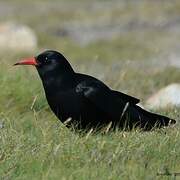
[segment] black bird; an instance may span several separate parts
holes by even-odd
[[[66,122],[67,127],[74,127],[78,129],[88,130],[89,129],[100,129],[104,127],[109,127],[112,129],[118,128],[127,129],[131,129],[136,126],[145,130],[149,130],[154,127],[158,127],[158,128],[166,126],[176,123],[176,121],[167,117],[149,112],[143,109],[137,105],[140,100],[136,98],[117,91],[111,89],[101,81],[91,76],[74,72],[74,71],[70,64],[67,60],[60,52],[49,50],[42,53],[35,57],[25,59],[15,64],[16,65],[34,65],[36,68],[42,81],[48,103],[51,109],[55,114],[63,123]]]

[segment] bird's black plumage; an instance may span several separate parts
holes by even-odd
[[[48,103],[51,109],[59,119],[63,122],[70,118],[72,119],[67,124],[68,127],[72,125],[79,129],[88,129],[92,128],[96,129],[107,126],[110,124],[112,128],[128,128],[139,127],[147,130],[151,129],[155,126],[159,127],[166,126],[172,123],[175,123],[176,121],[164,116],[152,113],[145,110],[138,106],[137,103],[139,103],[139,99],[130,96],[117,91],[111,89],[99,80],[91,76],[74,72],[71,66],[64,56],[58,52],[54,51],[46,51],[36,57],[35,56],[36,63],[36,67],[42,81]]]

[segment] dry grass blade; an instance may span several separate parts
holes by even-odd
[[[112,127],[112,123],[111,121],[105,129],[105,134],[107,134],[111,128]]]
[[[33,109],[35,104],[38,97],[38,96],[37,94],[34,98],[30,108],[32,110]]]
[[[93,128],[91,128],[87,134],[85,138],[87,140],[92,133],[93,132]]]
[[[72,120],[72,118],[69,118],[63,123],[66,127]]]

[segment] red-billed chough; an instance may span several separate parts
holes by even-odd
[[[176,121],[167,117],[149,112],[143,109],[136,104],[141,100],[111,89],[99,80],[91,76],[74,72],[74,71],[70,64],[67,60],[60,52],[49,50],[42,53],[35,57],[25,59],[15,64],[16,65],[34,65],[36,68],[42,81],[48,103],[51,109],[55,114],[62,122],[66,122],[67,127],[72,127],[72,125],[76,128],[86,130],[91,128],[96,129],[110,125],[112,129],[117,128],[131,129],[135,127],[143,128],[145,130],[149,130],[155,127],[162,127],[167,126],[170,124],[174,124]],[[66,120],[71,118],[71,120],[67,121]]]

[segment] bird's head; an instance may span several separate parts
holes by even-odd
[[[50,75],[56,73],[60,74],[63,73],[67,73],[74,72],[71,66],[64,56],[60,53],[56,51],[52,50],[48,50],[44,52],[36,56],[37,57],[26,58],[14,64],[15,65],[31,65],[35,66],[38,71],[39,75],[42,77],[46,75]]]

